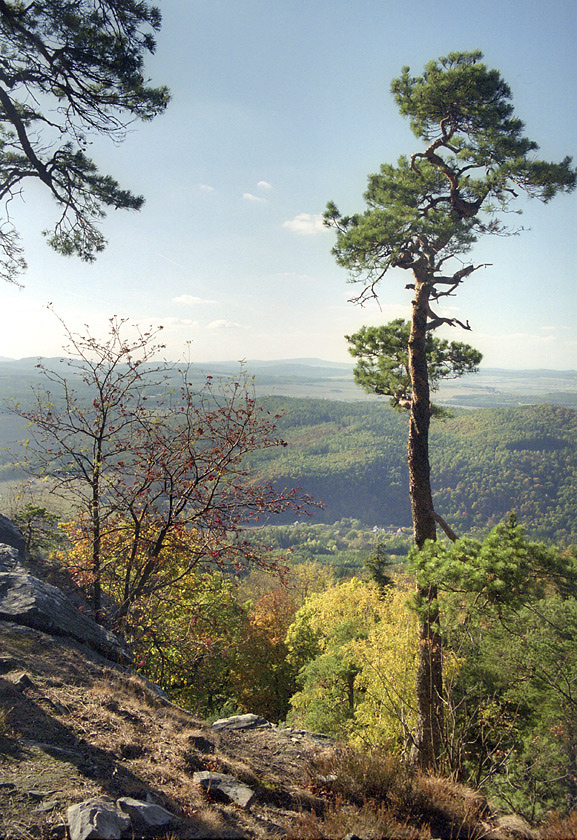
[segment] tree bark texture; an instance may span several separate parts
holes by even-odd
[[[429,309],[429,287],[426,281],[416,277],[411,329],[409,341],[409,367],[412,389],[408,451],[409,486],[415,544],[420,550],[427,539],[436,540],[435,517],[431,490],[428,442],[431,411],[426,346],[427,324]],[[443,709],[442,648],[439,630],[439,616],[436,587],[422,587],[418,585],[417,590],[421,608],[419,623],[419,648],[416,681],[416,692],[418,719],[412,758],[424,771],[437,769],[442,742],[443,722]]]

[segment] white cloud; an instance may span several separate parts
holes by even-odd
[[[210,322],[207,326],[208,329],[242,329],[242,325],[240,324],[223,319],[217,319],[217,320]]]
[[[188,294],[183,294],[172,298],[172,302],[180,304],[189,305],[212,304],[218,303],[217,301],[208,299],[204,299],[200,297]]]
[[[171,317],[159,317],[151,319],[151,321],[153,326],[159,326],[165,328],[179,328],[183,327],[190,328],[199,328],[199,321],[185,318]]]
[[[300,213],[292,219],[284,222],[283,227],[294,233],[301,235],[315,235],[328,231],[323,222],[323,214],[318,214]]]
[[[262,180],[257,183],[257,188],[258,188],[262,190],[272,190],[272,186],[269,182]]]
[[[247,192],[248,193],[243,193],[243,199],[255,203],[266,203],[266,199],[262,197],[256,196],[252,194]]]
[[[216,192],[215,188],[209,185],[205,184],[201,184],[200,183],[199,188],[200,191],[208,194]]]

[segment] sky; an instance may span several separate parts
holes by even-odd
[[[141,212],[113,211],[102,224],[109,246],[93,265],[52,253],[40,233],[57,218],[57,209],[39,187],[27,187],[10,212],[22,235],[28,264],[21,291],[10,285],[0,287],[3,321],[0,336],[0,356],[14,358],[61,355],[64,337],[60,322],[46,307],[49,302],[71,330],[103,335],[109,318],[116,315],[144,328],[162,325],[167,359],[189,358],[194,362],[312,357],[341,362],[350,360],[345,337],[364,324],[378,324],[410,314],[409,278],[401,271],[387,275],[379,290],[379,302],[360,307],[349,302],[356,290],[331,254],[335,234],[321,225],[326,202],[333,200],[344,214],[361,212],[368,174],[421,147],[390,96],[390,83],[406,64],[418,75],[428,61],[453,51],[482,49],[486,64],[499,70],[512,90],[515,109],[544,159],[558,161],[577,152],[577,4],[570,0],[292,0],[156,0],[164,17],[155,55],[146,62],[152,83],[169,85],[173,97],[166,113],[149,123],[135,124],[122,145],[94,137],[90,152],[98,167],[147,200]],[[545,205],[537,201],[521,201],[523,232],[513,237],[484,237],[474,248],[472,261],[491,265],[474,273],[440,312],[471,322],[472,332],[446,328],[439,335],[472,344],[484,353],[484,367],[577,369],[576,192]]]

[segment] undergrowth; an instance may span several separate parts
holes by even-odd
[[[299,826],[300,837],[315,836],[321,838],[341,837],[352,831],[368,838],[407,838],[421,840],[439,836],[464,840],[474,840],[481,837],[487,829],[480,821],[490,813],[485,799],[442,777],[426,776],[409,768],[393,756],[374,753],[363,754],[343,747],[332,757],[323,757],[312,762],[308,769],[311,786],[328,800],[329,804],[321,817],[310,814],[302,815]]]

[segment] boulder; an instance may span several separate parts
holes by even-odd
[[[251,788],[229,775],[208,771],[200,771],[193,774],[193,781],[198,784],[208,793],[216,799],[227,803],[231,802],[242,808],[248,807],[255,795]]]
[[[15,549],[23,558],[26,552],[26,545],[24,537],[21,532],[13,522],[3,515],[0,514],[0,544],[6,545]]]
[[[121,797],[117,802],[118,807],[130,817],[132,824],[132,828],[138,832],[147,829],[166,826],[175,820],[175,816],[161,806],[152,802],[147,802],[134,799],[130,797]]]
[[[130,817],[119,809],[114,801],[107,797],[98,797],[70,806],[67,810],[67,817],[70,836],[70,840],[120,840],[124,832],[128,831],[131,827]]]
[[[485,836],[491,840],[502,840],[506,837],[509,840],[512,838],[517,838],[517,840],[532,840],[539,836],[538,832],[533,830],[528,822],[518,814],[509,814],[499,817],[496,821],[495,828],[489,831]]]
[[[6,572],[18,570],[24,571],[24,569],[21,562],[23,558],[19,551],[15,548],[6,544],[0,543],[0,572]]]
[[[78,610],[61,590],[17,568],[17,570],[9,572],[0,572],[0,620],[10,621],[54,635],[67,636],[84,643],[113,661],[131,663],[131,658],[114,635]]]
[[[224,729],[231,730],[265,728],[272,728],[272,724],[262,717],[254,714],[246,714],[242,715],[238,715],[223,719],[218,720],[212,724],[212,729],[217,731]]]

